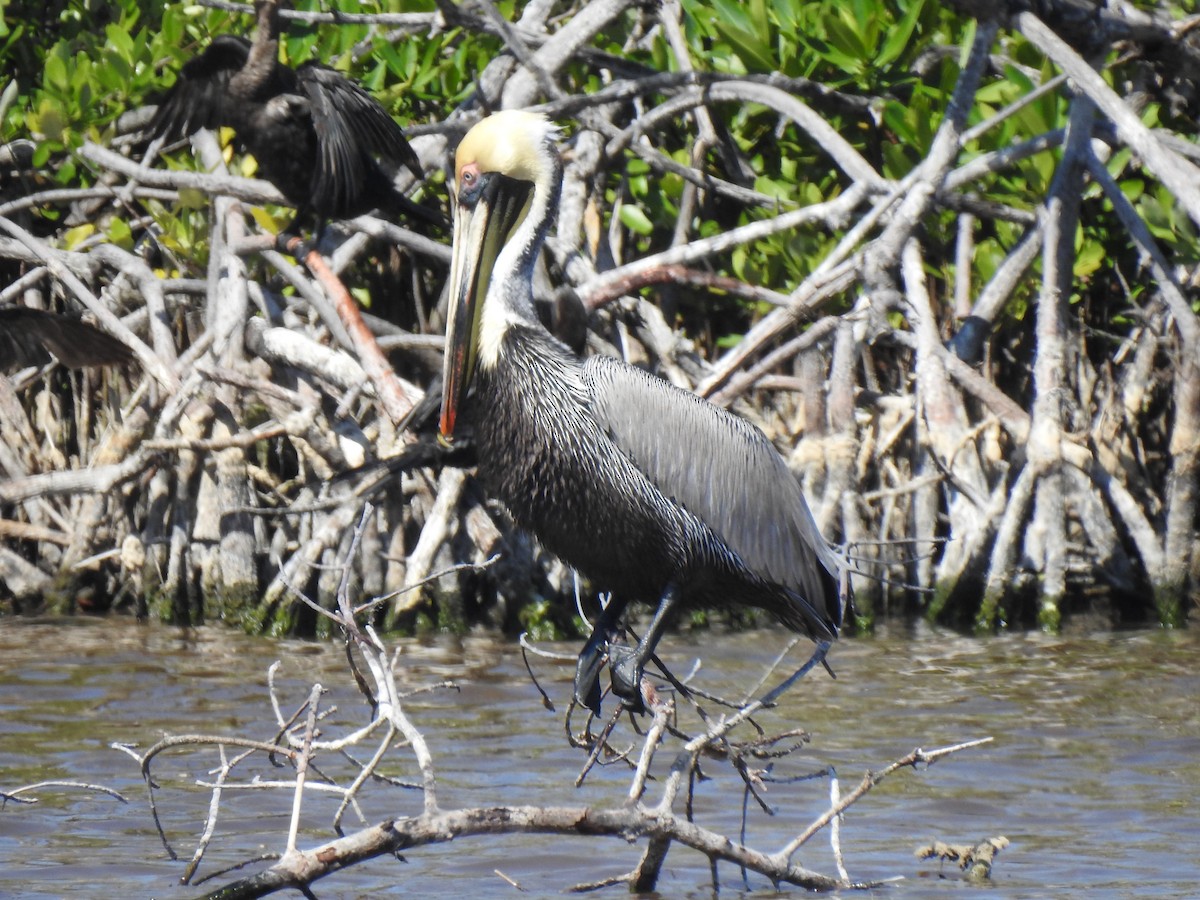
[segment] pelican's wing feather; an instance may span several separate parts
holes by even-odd
[[[593,414],[615,443],[663,494],[685,507],[723,539],[751,570],[800,595],[816,610],[823,610],[837,629],[842,612],[838,588],[840,562],[824,540],[805,501],[799,483],[773,445],[759,429],[735,415],[646,372],[605,356],[592,356],[583,364]]]

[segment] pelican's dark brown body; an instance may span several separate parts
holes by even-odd
[[[611,591],[619,609],[633,601],[655,604],[673,583],[685,605],[745,604],[768,610],[791,629],[822,638],[835,637],[842,622],[835,563],[826,563],[801,536],[820,541],[820,534],[806,528],[807,517],[791,524],[762,522],[765,541],[778,541],[776,548],[763,547],[756,564],[773,552],[785,568],[780,584],[758,573],[713,528],[659,488],[645,473],[653,464],[634,457],[613,439],[611,406],[640,400],[641,427],[655,432],[654,439],[676,456],[673,464],[695,483],[742,492],[752,503],[764,490],[778,492],[782,484],[754,483],[751,467],[726,475],[737,461],[710,455],[733,445],[746,454],[778,454],[761,433],[740,419],[654,377],[602,356],[581,361],[535,326],[516,326],[507,331],[497,367],[479,372],[465,413],[473,423],[479,458],[479,476],[520,525],[535,534],[549,550],[590,578],[598,590]],[[703,423],[703,432],[722,429],[721,439],[705,441],[695,428],[679,422],[680,412]],[[760,502],[766,516],[779,513],[770,499]],[[647,407],[647,403],[676,409],[675,415]],[[780,460],[778,477],[792,478]]]

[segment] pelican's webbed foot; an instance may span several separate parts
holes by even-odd
[[[599,716],[601,693],[599,680],[601,670],[608,661],[612,643],[619,633],[618,624],[625,604],[611,599],[604,607],[594,625],[592,632],[579,655],[574,684],[575,697],[577,702],[591,710],[595,715]]]
[[[609,642],[598,627],[579,654],[574,684],[575,697],[577,702],[591,710],[593,714],[599,716],[601,693],[599,679],[601,670],[608,658],[607,646]]]
[[[634,712],[646,712],[641,690],[645,659],[639,657],[637,649],[620,642],[613,642],[603,638],[597,641],[590,640],[579,655],[575,679],[575,694],[577,702],[599,715],[601,694],[600,685],[600,673],[607,661],[609,667],[613,694],[618,697],[626,708]]]
[[[612,691],[630,711],[638,713],[647,712],[643,698],[642,683],[646,663],[652,656],[670,615],[676,607],[680,592],[679,587],[673,583],[668,585],[661,598],[652,620],[637,646],[632,648],[620,642],[609,642],[608,653]]]
[[[613,693],[621,699],[625,707],[635,712],[645,712],[641,688],[645,664],[652,654],[678,599],[679,589],[673,582],[667,586],[648,629],[634,649],[617,640],[616,624],[624,605],[611,602],[604,609],[578,659],[574,688],[576,700],[598,715],[600,706],[599,674],[605,662],[609,663]]]
[[[610,644],[608,653],[612,693],[620,698],[624,706],[632,712],[641,713],[646,712],[641,687],[646,659],[639,654],[641,647],[633,648],[625,644]]]

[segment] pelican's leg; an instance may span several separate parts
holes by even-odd
[[[613,693],[622,698],[623,704],[634,712],[645,712],[641,694],[641,683],[645,664],[653,653],[678,598],[678,587],[670,583],[664,593],[652,620],[636,648],[631,649],[623,645],[615,645],[609,648],[610,671]]]
[[[608,658],[607,649],[616,631],[619,618],[624,608],[624,603],[619,603],[611,598],[597,619],[592,632],[578,658],[574,687],[576,700],[594,713],[599,714],[601,693],[599,683],[600,672]]]

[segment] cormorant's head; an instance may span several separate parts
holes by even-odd
[[[453,246],[440,430],[444,439],[452,438],[458,408],[473,377],[479,353],[494,358],[507,321],[532,318],[532,266],[554,210],[561,176],[561,165],[554,142],[559,130],[541,114],[515,110],[499,112],[477,123],[462,140],[455,155],[455,175],[451,186],[454,211]]]

